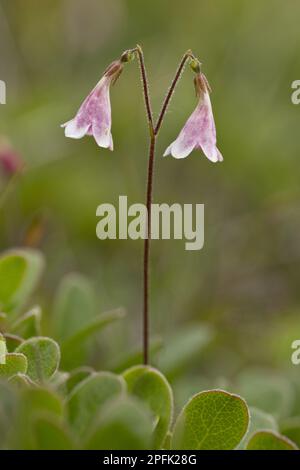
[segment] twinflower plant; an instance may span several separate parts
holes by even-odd
[[[113,141],[111,131],[112,122],[110,98],[110,88],[117,80],[122,72],[124,65],[137,57],[139,64],[149,132],[149,149],[146,194],[146,203],[147,213],[146,234],[144,242],[143,265],[143,357],[145,365],[149,363],[149,276],[151,229],[151,209],[153,190],[153,176],[156,142],[164,118],[177,84],[186,65],[188,62],[194,75],[194,83],[198,102],[196,107],[179,134],[177,138],[165,151],[164,156],[171,154],[174,158],[185,158],[195,149],[201,149],[208,159],[213,162],[221,162],[223,158],[216,145],[216,131],[210,98],[211,89],[205,76],[201,70],[201,62],[196,58],[190,49],[184,54],[169,88],[161,108],[157,121],[154,121],[143,51],[138,44],[135,48],[125,51],[118,60],[111,63],[104,72],[100,80],[81,105],[75,117],[63,125],[66,137],[78,139],[86,135],[92,135],[100,147],[113,149]]]

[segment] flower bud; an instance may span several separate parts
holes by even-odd
[[[196,58],[192,58],[189,65],[190,65],[191,69],[196,73],[199,74],[201,69],[201,65],[202,65],[200,61]]]
[[[122,63],[126,63],[131,61],[133,60],[135,56],[133,51],[131,48],[130,50],[127,50],[121,55],[121,59],[120,59]]]

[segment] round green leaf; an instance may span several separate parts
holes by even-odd
[[[247,446],[247,450],[297,450],[297,446],[291,441],[286,437],[272,431],[258,431],[253,435],[249,441]]]
[[[40,333],[41,314],[41,310],[39,306],[32,309],[28,312],[16,320],[11,326],[10,331],[16,334],[25,339],[29,338],[33,336],[38,336]]]
[[[295,416],[297,417],[292,417],[284,420],[284,421],[280,423],[280,433],[292,440],[300,449],[300,416]]]
[[[94,317],[96,308],[94,291],[90,281],[83,276],[75,273],[71,273],[64,277],[61,283],[55,300],[53,316],[54,318],[54,326],[55,336],[60,342],[69,338],[88,324]]]
[[[34,250],[26,249],[20,249],[16,250],[11,250],[0,257],[0,309],[7,313],[13,310],[17,310],[27,301],[38,281],[44,265],[44,260],[41,254]]]
[[[20,373],[25,374],[27,370],[27,360],[25,355],[20,353],[10,353],[5,355],[5,362],[4,364],[0,364],[0,377],[10,377],[18,373]]]
[[[228,450],[235,449],[240,442],[247,431],[249,422],[249,414],[247,406],[244,400],[238,396],[226,392],[221,390],[212,390],[199,393],[190,400],[183,409],[176,422],[172,442],[172,449],[179,449],[204,450]]]
[[[72,440],[67,431],[63,426],[62,423],[50,416],[44,417],[38,417],[34,422],[32,427],[33,429],[33,435],[35,442],[35,449],[40,450],[73,450],[73,444]]]
[[[152,421],[147,408],[141,403],[129,398],[124,398],[111,403],[103,409],[91,434],[87,441],[85,448],[90,449],[130,450],[151,449]]]
[[[113,398],[123,394],[126,389],[126,384],[122,378],[109,372],[100,372],[92,375],[78,384],[71,393],[66,404],[67,412],[69,419],[70,425],[76,434],[81,437],[85,435],[88,430],[100,411],[107,402]]]
[[[33,432],[33,427],[35,420],[42,415],[52,416],[56,419],[61,419],[63,414],[63,406],[61,398],[55,393],[52,390],[35,386],[37,387],[25,388],[22,390],[19,409],[14,436],[14,447],[17,449],[36,449],[36,444]]]
[[[153,439],[153,448],[160,448],[165,439],[171,423],[173,410],[173,396],[171,387],[165,377],[157,370],[148,366],[135,366],[124,372],[123,375],[128,387],[128,391],[139,398],[143,401],[146,402],[154,416],[155,424]]]
[[[16,390],[11,385],[6,382],[0,382],[0,437],[1,435],[0,444],[0,449],[6,448],[6,439],[9,435],[14,422],[17,405],[17,397]]]
[[[23,342],[15,351],[19,353],[22,353],[27,357],[28,363],[27,375],[34,381],[43,381],[49,379],[55,373],[58,368],[60,360],[60,350],[58,344],[50,338],[44,337],[35,337]]]
[[[243,440],[239,445],[239,449],[243,449],[246,447],[247,443],[254,432],[261,430],[267,430],[278,431],[278,427],[276,422],[272,415],[268,414],[263,411],[256,408],[251,407],[249,408],[250,414],[250,423],[248,431]]]
[[[89,367],[81,367],[76,369],[75,369],[69,373],[69,375],[65,382],[59,388],[59,390],[63,393],[67,395],[71,395],[70,394],[76,386],[94,373],[93,369]]]

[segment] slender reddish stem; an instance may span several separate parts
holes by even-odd
[[[144,243],[143,266],[143,362],[145,365],[149,364],[149,334],[150,330],[149,323],[150,311],[149,306],[150,276],[150,258],[151,236],[151,210],[153,191],[153,180],[154,172],[155,150],[157,135],[161,127],[164,117],[178,81],[184,68],[187,59],[192,56],[191,51],[187,51],[183,57],[179,65],[165,99],[160,113],[156,125],[154,126],[152,110],[148,82],[144,60],[144,56],[141,48],[138,44],[135,50],[138,56],[141,73],[144,99],[145,103],[150,134],[150,141],[148,163],[146,196],[147,218],[147,222],[146,235]]]
[[[150,141],[149,156],[148,164],[147,183],[146,205],[147,209],[147,235],[144,242],[144,287],[143,310],[143,356],[145,365],[149,363],[149,306],[150,268],[149,264],[150,256],[151,234],[151,209],[153,189],[154,160],[155,156],[155,149],[156,139],[154,134],[153,134]]]
[[[160,129],[166,112],[171,99],[175,90],[175,88],[182,73],[184,69],[184,67],[188,58],[193,56],[191,51],[187,51],[184,55],[178,67],[167,94],[164,101],[154,130],[156,136],[157,135]]]
[[[139,45],[137,45],[136,50],[138,55],[141,73],[141,76],[143,88],[143,92],[146,109],[147,113],[147,117],[150,131],[151,136],[154,130],[153,117],[150,97],[149,90],[147,75],[145,66],[144,57],[142,49]]]

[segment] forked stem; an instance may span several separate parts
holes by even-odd
[[[143,267],[143,361],[144,365],[149,364],[149,319],[150,315],[149,306],[150,268],[151,227],[151,209],[153,193],[153,180],[154,170],[155,150],[157,135],[160,129],[169,104],[184,67],[188,58],[194,58],[192,51],[187,51],[184,55],[179,65],[164,101],[156,124],[154,125],[151,102],[149,91],[149,87],[142,48],[138,44],[135,50],[137,54],[139,61],[144,98],[150,134],[150,139],[147,176],[146,196],[147,218],[146,236],[144,242]]]
[[[154,130],[156,136],[157,135],[160,129],[166,112],[171,99],[175,90],[177,84],[184,69],[186,62],[188,58],[194,58],[192,51],[188,50],[184,55],[178,67],[167,94],[165,98]]]

